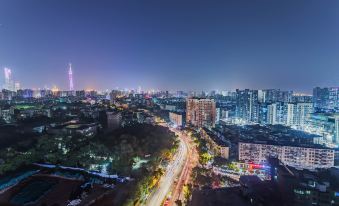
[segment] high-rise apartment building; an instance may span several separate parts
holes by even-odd
[[[260,117],[260,119],[266,119],[266,121],[262,122],[259,123],[263,124],[269,124],[273,125],[278,124],[289,126],[299,129],[303,129],[306,126],[308,117],[313,111],[313,104],[311,103],[303,102],[293,103],[281,102],[277,102],[275,103],[271,103],[266,106],[266,110],[267,110],[266,114],[264,113],[261,115],[266,115],[266,117]]]
[[[274,125],[278,123],[277,120],[277,105],[278,104],[274,103],[267,106],[267,124],[271,124]]]
[[[311,103],[288,103],[287,105],[286,124],[287,126],[291,126],[296,128],[301,129],[306,126],[308,115],[312,113],[313,111],[313,104]]]
[[[306,128],[305,126],[305,131],[316,134],[321,135],[324,139],[325,142],[329,142],[337,144],[339,144],[339,113],[314,113],[309,116],[307,123],[308,123]]]
[[[14,83],[12,77],[12,72],[10,68],[5,67],[4,70],[5,82],[4,89],[8,90],[9,91],[13,91],[15,90],[14,85]]]
[[[258,119],[259,119],[258,122],[260,124],[268,124],[268,107],[269,105],[267,103],[259,102],[259,106]]]
[[[333,110],[338,112],[339,110],[339,87],[336,87],[324,88],[317,87],[313,89],[313,100],[316,111]]]
[[[241,119],[247,122],[252,123],[257,123],[259,120],[259,107],[258,94],[258,90],[252,90],[247,89],[243,90],[236,90],[236,116]]]
[[[329,95],[329,91],[328,88],[323,88],[317,87],[313,89],[313,99],[314,107],[316,110],[321,109],[327,108],[327,103]]]
[[[333,87],[329,88],[329,94],[328,105],[328,109],[332,110],[339,111],[339,87]]]
[[[214,100],[213,99],[201,98],[188,98],[186,104],[186,123],[193,126],[198,127],[213,127],[215,126],[216,114],[216,104]]]
[[[282,91],[278,89],[268,89],[264,90],[259,90],[259,101],[262,102],[268,103],[283,102],[291,102],[292,100],[293,92],[291,91]]]

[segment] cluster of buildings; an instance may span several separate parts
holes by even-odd
[[[299,170],[295,168],[280,164],[276,168],[277,173],[276,176],[276,180],[284,199],[289,201],[289,203],[296,205],[337,205],[339,202],[339,185],[337,181],[334,181],[339,178],[339,174],[337,169],[333,168],[317,170],[313,171],[307,170]]]
[[[335,185],[317,177],[318,173],[308,174],[305,169],[315,171],[319,169],[328,170],[334,166],[339,159],[339,152],[335,149],[339,143],[339,131],[338,88],[315,88],[313,96],[296,94],[290,91],[283,91],[274,89],[264,90],[237,90],[233,92],[188,93],[181,91],[174,93],[166,91],[158,91],[150,92],[113,90],[109,92],[85,91],[75,91],[72,76],[72,70],[69,71],[70,87],[69,91],[20,89],[16,90],[3,90],[0,94],[0,115],[3,124],[21,124],[26,120],[42,118],[37,125],[32,125],[36,131],[52,134],[92,136],[96,135],[98,131],[110,132],[124,126],[141,123],[152,124],[156,121],[154,113],[167,119],[174,126],[180,128],[190,127],[199,131],[200,137],[205,140],[208,151],[214,155],[248,164],[268,165],[271,157],[278,158],[281,164],[275,179],[279,182],[288,182],[288,185],[281,185],[289,192],[293,192],[293,201],[300,203],[312,203],[336,201],[339,194]],[[252,178],[242,178],[244,188],[253,186],[245,183]],[[233,131],[227,134],[226,130]]]
[[[282,91],[277,89],[259,90],[238,90],[224,94],[228,96],[212,94],[204,97],[188,97],[186,104],[186,124],[197,127],[207,127],[212,128],[217,124],[229,124],[246,125],[250,124],[271,125],[284,125],[295,129],[317,134],[321,136],[320,144],[325,144],[330,147],[337,147],[339,140],[339,95],[337,87],[325,88],[316,87],[313,95],[297,94],[290,91]]]
[[[248,125],[239,126],[241,135],[238,145],[238,160],[242,162],[258,164],[266,164],[267,158],[271,156],[279,158],[284,164],[298,168],[306,169],[325,168],[333,167],[338,156],[335,149],[328,147],[324,140],[324,135],[331,137],[338,134],[337,130],[338,128],[335,114],[320,118],[318,113],[313,113],[313,107],[312,98],[300,98],[300,95],[295,102],[289,102],[295,98],[288,92],[276,92],[271,95],[262,94],[258,96],[259,92],[251,90],[238,90],[236,97],[236,118],[243,117]],[[223,141],[225,139],[213,135],[212,129],[216,127],[218,110],[216,101],[211,98],[188,98],[186,104],[186,124],[191,127],[200,128],[201,137],[208,141],[209,150],[217,156],[229,157],[230,145]],[[260,115],[259,106],[260,104],[259,99],[265,102],[268,109],[267,114],[268,123],[259,124]],[[306,130],[306,128],[319,131],[313,133],[314,135],[301,131],[301,129]],[[169,118],[173,122],[178,122],[174,116],[177,117],[172,111]],[[272,101],[285,99],[287,102],[269,103]],[[247,131],[249,127],[252,127],[252,133]],[[320,126],[324,129],[321,131],[316,128]],[[312,101],[310,102],[298,102],[300,101]],[[183,116],[180,116],[181,121]]]
[[[68,91],[62,91],[57,88],[54,88],[50,89],[19,89],[15,91],[4,89],[0,92],[0,100],[10,101],[12,100],[16,101],[21,100],[33,99],[33,98],[37,99],[46,98],[75,97],[79,98],[92,97],[102,96],[106,98],[107,98],[108,93],[106,92],[100,92],[93,90],[86,90],[72,91],[66,90]]]
[[[268,155],[278,156],[285,164],[297,167],[306,168],[329,167],[333,166],[336,156],[334,148],[338,147],[339,137],[338,88],[315,88],[313,96],[293,93],[292,91],[282,91],[277,89],[259,90],[237,90],[233,92],[188,93],[181,91],[174,93],[166,91],[158,91],[150,92],[113,90],[109,92],[85,91],[74,91],[71,65],[69,72],[70,91],[20,89],[16,91],[3,90],[0,97],[8,98],[0,109],[0,115],[5,122],[10,122],[13,117],[18,120],[38,116],[46,116],[50,118],[58,112],[62,115],[72,115],[72,113],[60,113],[60,108],[54,109],[57,102],[64,102],[69,103],[76,102],[89,103],[88,106],[76,107],[72,110],[80,110],[81,115],[88,119],[100,120],[102,126],[108,130],[113,130],[122,126],[136,123],[151,123],[155,121],[153,117],[142,111],[143,108],[151,110],[167,118],[172,125],[179,128],[190,127],[201,129],[201,136],[208,140],[210,149],[213,153],[228,158],[234,146],[226,142],[224,137],[215,136],[212,132],[214,128],[229,125],[260,125],[268,128],[272,125],[281,125],[298,130],[305,131],[316,135],[312,140],[312,144],[304,145],[299,142],[292,144],[287,141],[258,140],[257,138],[239,138],[244,141],[235,146],[239,147],[238,154],[239,160],[245,162],[264,163]],[[34,104],[38,103],[47,106],[16,109],[12,106],[8,106],[8,102],[16,103],[27,102]],[[50,108],[45,102],[53,102]],[[72,126],[66,130],[75,130]],[[103,109],[102,104],[107,104]],[[115,108],[110,108],[110,103]],[[277,139],[282,138],[277,135]],[[118,109],[122,108],[124,112]]]
[[[237,141],[235,145],[237,148],[237,160],[244,163],[263,165],[267,165],[270,157],[278,158],[283,164],[301,169],[308,169],[312,170],[318,168],[330,168],[335,166],[335,161],[338,160],[338,154],[337,150],[322,145],[318,143],[321,136],[293,129],[289,127],[280,125],[266,125],[262,126],[258,125],[247,125],[245,126],[225,126],[225,129],[237,133],[225,133],[225,135],[233,137],[238,137]]]
[[[323,88],[324,93],[319,97],[308,95],[295,94],[289,91],[271,90],[240,90],[222,95],[205,95],[198,97],[188,97],[186,103],[186,125],[198,129],[200,133],[200,137],[205,140],[209,152],[214,155],[237,161],[244,164],[263,166],[272,172],[270,181],[263,181],[256,175],[240,176],[240,193],[249,199],[252,205],[337,205],[339,201],[339,186],[337,181],[339,177],[338,169],[334,168],[338,164],[339,156],[338,147],[339,121],[338,94],[335,88]],[[272,165],[271,158],[278,160],[279,165]],[[175,122],[177,121],[170,112],[170,121]]]
[[[246,124],[250,123],[271,124],[280,124],[289,126],[300,129],[304,127],[308,115],[314,111],[313,108],[312,97],[303,95],[293,95],[293,93],[288,91],[272,90],[236,90],[236,113],[235,118],[239,119]]]
[[[254,126],[256,131],[267,130],[266,134],[247,134],[243,130],[238,145],[232,145],[238,148],[238,161],[257,164],[265,164],[269,156],[278,157],[284,164],[298,168],[308,169],[333,167],[338,159],[338,152],[334,149],[338,147],[339,123],[339,116],[337,112],[337,107],[333,107],[333,88],[331,88],[332,93],[323,100],[323,108],[319,109],[314,101],[314,97],[309,95],[295,94],[290,91],[282,91],[273,89],[267,90],[238,90],[234,93],[228,93],[227,99],[217,95],[202,97],[186,97],[186,108],[182,111],[164,104],[162,109],[169,111],[169,120],[174,125],[182,127],[187,126],[200,129],[201,137],[205,138],[209,144],[209,148],[212,153],[229,158],[229,154],[225,153],[227,147],[227,152],[231,151],[231,145],[224,142],[225,138],[215,137],[212,131],[217,127],[224,127],[227,125],[237,125],[241,128]],[[329,106],[333,110],[328,110]],[[290,138],[287,134],[295,138]],[[261,135],[261,139],[257,137]]]
[[[321,144],[325,144],[332,145],[332,147],[334,147],[339,144],[339,113],[312,113],[307,120],[307,124],[304,128],[304,130],[310,133],[317,134],[323,137],[320,143]]]

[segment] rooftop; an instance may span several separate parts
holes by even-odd
[[[278,170],[279,175],[282,176],[294,178],[298,179],[301,185],[305,186],[309,186],[316,187],[315,183],[317,184],[321,184],[326,185],[327,183],[329,187],[335,189],[335,190],[339,190],[339,168],[319,169],[312,171],[304,169],[303,170],[297,169],[293,167],[285,165],[279,165]]]
[[[319,135],[311,134],[298,130],[292,129],[286,126],[278,125],[269,125],[265,126],[257,125],[247,125],[243,126],[230,127],[234,130],[234,129],[238,131],[240,136],[240,141],[245,142],[261,144],[265,144],[287,146],[303,147],[312,148],[326,148],[326,147],[318,144],[314,144],[314,138],[320,137]]]

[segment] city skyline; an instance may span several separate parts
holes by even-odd
[[[67,63],[72,62],[74,66],[75,89],[92,88],[99,90],[117,88],[157,88],[163,90],[229,90],[249,88],[257,89],[278,88],[285,90],[294,90],[310,94],[313,88],[317,86],[326,87],[337,86],[339,81],[339,44],[338,37],[339,2],[333,0],[324,5],[318,1],[278,2],[261,1],[256,3],[249,1],[230,1],[219,4],[211,2],[167,2],[151,2],[144,4],[137,2],[113,2],[105,1],[99,2],[83,1],[80,5],[77,1],[40,2],[38,7],[30,2],[10,1],[1,1],[0,6],[0,68],[9,67],[13,72],[13,76],[26,88],[41,88],[56,85],[64,89],[69,88]],[[195,9],[188,9],[193,5]]]
[[[78,205],[99,206],[119,205],[124,206],[251,206],[256,205],[279,206],[322,206],[339,205],[339,0],[279,0],[169,0],[0,0],[0,206],[37,205],[74,206]]]
[[[79,91],[84,90],[89,91],[93,90],[97,91],[112,90],[119,90],[124,91],[128,90],[137,92],[142,93],[140,92],[159,91],[168,91],[167,89],[151,88],[143,88],[139,85],[138,87],[127,88],[123,88],[118,86],[114,88],[99,89],[95,88],[74,88],[73,73],[72,65],[73,64],[69,63],[67,72],[68,76],[67,75],[68,80],[67,84],[65,88],[61,88],[56,84],[40,87],[21,87],[19,80],[14,81],[12,77],[12,71],[9,67],[4,67],[3,83],[2,89],[14,91],[18,89],[23,89],[42,90],[47,89],[51,90],[56,89],[60,91]],[[313,90],[316,88],[335,88],[338,86],[326,86],[322,87],[318,86],[313,87],[311,91],[305,92],[304,93],[297,90],[286,90],[279,88],[270,87],[264,88],[245,88],[219,89],[221,88],[215,89],[204,89],[200,90],[196,89],[188,89],[184,90],[179,88],[178,90],[168,90],[171,92],[176,92],[180,91],[189,92],[205,92],[206,94],[210,92],[216,92],[221,95],[224,92],[234,92],[237,90],[242,90],[244,89],[260,91],[267,90],[278,90],[291,92],[295,95],[312,95]],[[15,86],[18,84],[20,86]]]

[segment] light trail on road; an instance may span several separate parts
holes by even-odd
[[[181,200],[179,201],[184,202],[185,198],[183,192],[183,187],[191,181],[191,178],[192,170],[194,166],[198,161],[197,153],[196,149],[193,145],[192,140],[189,136],[183,133],[182,138],[188,149],[188,158],[187,158],[183,168],[177,184],[173,189],[172,196],[171,200],[170,200],[168,205],[170,206],[175,205],[176,200]]]
[[[170,191],[178,175],[182,173],[183,169],[183,165],[187,163],[185,161],[187,158],[189,149],[186,143],[183,139],[182,134],[181,132],[178,132],[170,128],[172,132],[174,132],[179,136],[180,144],[178,148],[178,150],[175,156],[174,155],[174,160],[169,164],[166,170],[165,175],[161,178],[159,182],[159,186],[151,193],[147,200],[145,204],[147,206],[160,206],[164,200],[165,200],[167,195]]]

